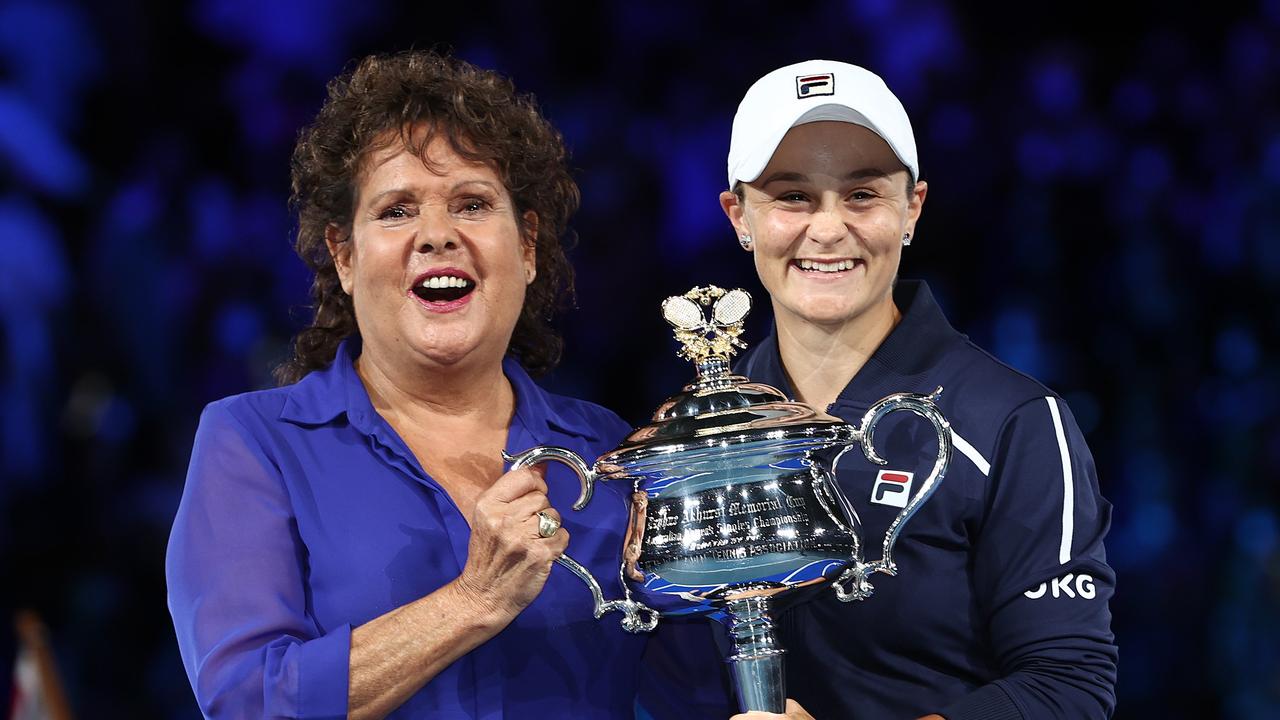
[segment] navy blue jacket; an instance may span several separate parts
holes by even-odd
[[[894,294],[904,318],[827,410],[855,425],[873,402],[896,391],[927,393],[943,385],[939,407],[951,423],[955,451],[949,471],[933,496],[906,526],[893,552],[899,575],[873,575],[874,595],[863,602],[840,603],[831,590],[777,613],[778,638],[786,649],[786,690],[818,720],[909,719],[936,712],[951,720],[990,719],[1102,718],[1113,712],[1117,654],[1108,606],[1115,575],[1106,562],[1103,541],[1110,522],[1110,505],[1100,495],[1093,461],[1077,424],[1062,400],[1039,383],[996,360],[949,325],[924,282],[901,281]],[[909,412],[888,415],[876,431],[876,445],[889,466],[874,467],[855,449],[841,456],[836,481],[859,514],[868,560],[878,559],[886,528],[899,511],[896,482],[912,472],[913,493],[932,467],[937,445],[931,425]],[[738,372],[795,396],[782,366],[773,335],[742,357]],[[663,657],[661,641],[651,648],[651,657]],[[701,691],[722,681],[703,677]],[[696,676],[696,667],[676,673]]]

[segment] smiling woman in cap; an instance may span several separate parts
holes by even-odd
[[[750,253],[774,309],[775,331],[740,360],[736,370],[856,424],[871,403],[890,393],[943,391],[938,405],[951,423],[956,454],[944,482],[906,528],[894,548],[899,574],[878,580],[873,598],[845,604],[829,591],[781,613],[776,626],[787,656],[788,717],[847,718],[1088,718],[1109,716],[1113,706],[1117,654],[1107,605],[1115,583],[1103,547],[1111,506],[1101,497],[1089,448],[1067,407],[1056,394],[987,354],[950,326],[925,282],[897,280],[903,252],[915,237],[929,187],[921,180],[912,126],[900,101],[877,75],[847,63],[816,60],[776,69],[749,88],[735,117],[728,159],[728,188],[719,198],[743,249]],[[917,418],[886,419],[880,452],[891,464],[879,471],[851,457],[839,465],[837,481],[859,510],[867,545],[874,548],[902,506],[917,472],[932,464],[935,454]]]

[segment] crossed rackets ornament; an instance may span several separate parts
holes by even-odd
[[[744,329],[744,321],[751,308],[751,296],[742,289],[725,290],[712,285],[694,288],[682,295],[669,297],[661,303],[662,316],[674,329],[675,338],[683,345],[677,355],[699,364],[715,359],[726,361],[740,349],[747,347],[739,338]],[[706,312],[708,306],[711,311],[709,319]]]

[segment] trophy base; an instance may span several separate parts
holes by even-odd
[[[723,609],[734,651],[728,658],[739,704],[744,712],[761,711],[780,714],[785,710],[784,649],[779,647],[773,635],[773,624],[769,612],[771,597],[759,595],[726,601]]]

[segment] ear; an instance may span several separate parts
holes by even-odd
[[[522,249],[526,280],[526,285],[530,284],[535,280],[537,273],[536,257],[537,253],[537,235],[539,227],[539,217],[533,210],[528,210],[521,217]]]
[[[744,202],[738,195],[731,191],[725,191],[720,194],[719,198],[722,209],[733,227],[736,235],[740,238],[744,236],[750,236],[751,232],[745,223],[744,214]]]
[[[340,230],[336,225],[331,223],[325,227],[325,240],[327,248],[334,261],[342,289],[350,296],[353,292],[352,249],[353,243],[351,237],[343,238]]]
[[[922,210],[927,194],[928,186],[925,181],[917,181],[914,186],[908,199],[908,203],[906,223],[904,230],[914,236],[916,224],[921,214]]]

